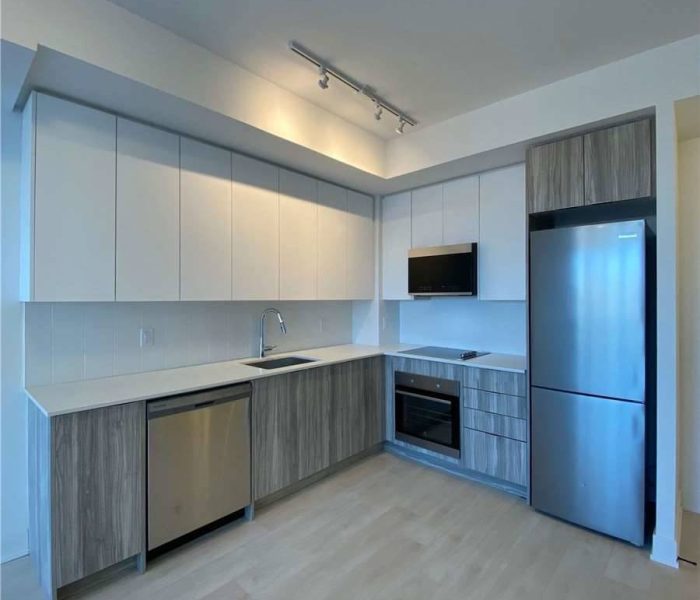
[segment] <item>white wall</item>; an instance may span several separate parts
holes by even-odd
[[[22,338],[23,308],[19,300],[20,145],[21,115],[12,112],[12,106],[31,59],[32,52],[3,42],[0,47],[2,103],[0,119],[2,142],[0,173],[2,198],[1,207],[1,315],[0,412],[1,441],[0,464],[0,560],[4,561],[25,554],[27,550],[28,497],[27,492],[26,405],[22,381]]]
[[[206,363],[253,356],[258,353],[259,319],[262,310],[268,306],[277,307],[282,312],[288,327],[288,335],[281,335],[276,319],[267,319],[267,341],[278,346],[277,352],[348,343],[352,342],[352,302],[288,302],[185,302],[121,303],[27,303],[25,313],[26,385],[40,385]],[[139,344],[140,327],[155,329],[155,345],[141,348]]]
[[[524,355],[526,351],[526,306],[524,302],[483,302],[476,298],[437,298],[400,302],[400,339],[402,343],[443,346],[493,352]]]
[[[700,514],[700,137],[680,142],[679,147],[679,329],[679,357],[681,412],[682,495],[684,508]]]
[[[2,38],[33,50],[41,44],[202,106],[370,173],[384,174],[384,143],[381,138],[287,91],[273,83],[105,0],[3,0],[1,4],[2,15]]]

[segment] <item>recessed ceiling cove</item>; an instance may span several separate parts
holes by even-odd
[[[479,0],[352,0],[276,0],[192,2],[188,0],[110,0],[115,3],[183,37],[386,139],[398,136],[393,118],[377,123],[365,99],[333,85],[324,90],[317,83],[319,75],[288,51],[288,40],[300,40],[338,68],[375,87],[378,94],[401,107],[423,127],[543,85],[700,32],[700,3],[696,0],[668,0],[653,2],[634,0],[507,0],[492,3]]]

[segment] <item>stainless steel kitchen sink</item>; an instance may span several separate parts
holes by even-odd
[[[268,359],[262,359],[255,361],[244,363],[249,366],[267,369],[275,369],[313,362],[316,362],[317,359],[303,358],[305,357],[288,356],[290,357],[284,357]]]

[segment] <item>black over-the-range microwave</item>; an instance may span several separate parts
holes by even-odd
[[[470,296],[477,296],[477,243],[465,243],[452,245],[410,249],[408,260],[408,282],[409,294],[416,296],[459,295]]]

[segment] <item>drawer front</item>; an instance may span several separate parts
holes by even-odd
[[[464,459],[466,468],[499,479],[518,485],[526,486],[527,478],[527,443],[466,428],[464,428]]]
[[[470,388],[463,389],[464,404],[465,408],[473,409],[520,419],[527,419],[527,400],[525,397],[494,393]]]
[[[464,408],[464,426],[468,428],[525,442],[527,439],[527,421],[524,419],[515,418],[468,408]]]
[[[393,371],[400,371],[450,380],[455,380],[463,384],[465,383],[465,367],[453,364],[427,360],[407,358],[392,357],[391,362]]]
[[[523,373],[475,368],[465,368],[465,383],[466,387],[476,389],[504,394],[519,396],[526,396],[526,381],[525,374]]]

